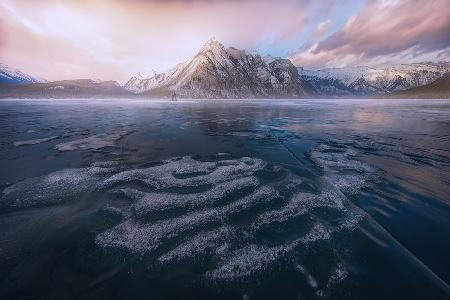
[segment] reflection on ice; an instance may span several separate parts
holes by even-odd
[[[117,131],[119,132],[97,134],[81,139],[63,143],[57,144],[54,148],[60,151],[87,150],[92,149],[90,150],[95,150],[107,147],[114,147],[116,141],[122,138],[126,135],[130,133],[129,131]]]
[[[19,146],[32,145],[43,143],[54,140],[60,138],[57,136],[51,136],[51,137],[36,139],[27,140],[21,141],[17,141],[13,142],[13,145],[17,147]]]

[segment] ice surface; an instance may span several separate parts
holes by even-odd
[[[293,256],[304,258],[308,250],[321,243],[328,243],[332,245],[335,233],[356,227],[362,216],[351,204],[343,193],[344,185],[330,179],[327,173],[318,179],[316,192],[302,190],[302,184],[306,179],[279,165],[273,165],[261,159],[245,157],[234,159],[219,159],[212,161],[202,161],[189,157],[175,157],[146,168],[139,168],[123,171],[120,161],[93,162],[89,167],[58,171],[45,176],[24,180],[5,189],[2,195],[2,205],[15,208],[40,205],[54,205],[70,199],[75,200],[84,194],[96,191],[112,192],[116,195],[99,212],[118,220],[113,226],[98,233],[95,240],[96,244],[108,251],[116,251],[145,256],[163,267],[167,264],[180,264],[190,260],[200,260],[206,263],[202,272],[205,279],[212,283],[244,280],[284,265],[285,260]],[[335,150],[323,145],[318,162],[340,159],[345,162],[338,165],[352,166],[357,175],[367,168],[351,161],[354,155],[339,149],[339,154],[324,154]],[[277,238],[261,238],[261,231],[277,227]],[[330,286],[345,275],[341,269],[330,275]],[[301,217],[301,227],[292,235],[295,228],[289,224]],[[316,278],[309,274],[310,285],[318,290]]]
[[[304,237],[282,245],[270,247],[259,245],[251,244],[233,252],[214,270],[207,272],[207,277],[212,280],[222,280],[229,281],[244,278],[265,271],[273,264],[280,260],[285,255],[291,252],[300,244],[309,244],[317,241],[330,239],[330,232],[322,225],[318,224],[311,229]]]
[[[180,260],[190,258],[201,258],[198,256],[206,254],[209,251],[220,252],[220,245],[226,245],[226,241],[236,234],[232,228],[227,226],[225,226],[213,230],[201,233],[193,237],[188,237],[185,242],[182,243],[174,249],[163,255],[159,257],[159,261],[164,263],[165,262],[176,260]]]
[[[110,251],[115,249],[139,255],[154,257],[161,265],[182,263],[187,260],[203,260],[210,263],[204,271],[205,278],[211,282],[243,280],[269,270],[291,255],[302,255],[302,251],[294,251],[297,247],[314,248],[317,242],[332,243],[334,233],[357,227],[362,215],[348,200],[341,190],[341,186],[331,183],[328,177],[320,177],[317,185],[321,189],[316,193],[300,191],[303,179],[278,165],[272,166],[260,159],[250,158],[230,159],[214,161],[201,161],[188,157],[167,160],[145,169],[137,169],[116,173],[103,181],[102,187],[116,191],[130,200],[128,206],[122,208],[114,214],[122,217],[122,221],[97,235],[96,244]],[[290,226],[278,226],[280,240],[269,243],[261,241],[259,237],[262,229],[289,222],[299,217],[305,218],[303,228],[294,238],[284,237],[284,233]],[[285,174],[283,184],[259,179],[258,173],[263,172],[276,172]],[[365,168],[353,162],[344,165],[358,166],[358,170]],[[183,193],[175,192],[182,187]],[[200,186],[205,188],[200,191],[196,190]]]
[[[301,242],[305,243],[306,244],[314,242],[320,240],[326,240],[330,238],[331,237],[331,233],[325,226],[321,224],[318,224],[313,227],[311,231],[306,234],[302,239],[301,237]]]
[[[84,192],[92,191],[96,186],[96,181],[100,179],[103,175],[109,171],[108,169],[93,167],[84,168],[66,169],[52,173],[45,176],[27,179],[17,183],[3,190],[1,202],[1,206],[16,207],[24,207],[48,204],[54,204],[59,203],[76,196]]]
[[[176,237],[190,230],[216,223],[220,223],[236,213],[240,213],[255,205],[273,200],[277,197],[276,192],[268,187],[262,187],[251,194],[236,201],[221,207],[208,208],[188,213],[179,217],[162,220],[148,224],[142,224],[135,219],[126,221],[101,234],[97,238],[97,242],[103,246],[125,249],[137,253],[143,253],[151,251],[157,248],[161,245],[162,241]]]
[[[184,195],[182,194],[156,193],[144,193],[140,195],[140,198],[134,207],[135,212],[139,214],[144,214],[150,212],[155,212],[179,208],[189,209],[206,205],[210,205],[223,199],[228,195],[240,190],[247,188],[255,188],[259,183],[256,177],[244,177],[215,185],[207,191],[202,193],[196,193]],[[138,192],[134,191],[133,195],[139,199]]]
[[[356,155],[355,150],[338,147],[329,146],[325,144],[322,144],[312,151],[311,155],[312,159],[316,162],[322,167],[328,169],[351,170],[358,172],[370,172],[374,171],[372,167],[356,159],[355,156]]]
[[[319,207],[330,207],[340,209],[339,203],[336,205],[334,201],[328,201],[329,199],[326,194],[317,195],[305,193],[298,193],[292,197],[286,205],[279,209],[273,210],[268,211],[258,216],[256,222],[252,225],[255,229],[265,225],[276,223],[281,223],[286,221],[291,220],[298,216],[306,214],[314,208]]]
[[[104,182],[105,185],[111,185],[134,181],[139,181],[148,185],[156,189],[162,189],[172,187],[196,187],[203,185],[215,184],[226,181],[245,176],[250,176],[257,171],[261,170],[265,167],[266,163],[259,159],[243,158],[236,160],[225,160],[214,163],[212,162],[205,162],[201,163],[189,157],[184,157],[180,159],[171,160],[161,165],[148,168],[121,172],[113,176]],[[190,174],[199,176],[180,176]]]
[[[318,283],[314,276],[303,266],[301,265],[295,265],[296,269],[299,271],[306,277],[308,285],[312,288],[315,289],[317,289],[318,285]]]
[[[344,280],[348,275],[348,271],[345,267],[341,262],[338,262],[335,267],[332,271],[324,287],[316,292],[317,295],[322,297],[326,297],[330,294],[330,290]]]
[[[371,180],[376,171],[372,166],[357,159],[355,150],[346,145],[337,145],[333,143],[328,144],[325,143],[321,144],[311,152],[311,158],[318,166],[324,170],[326,179],[330,183],[339,190],[347,194],[355,194],[367,185]]]
[[[239,131],[233,131],[235,132],[230,132],[226,134],[229,136],[246,137],[254,139],[261,139],[266,138],[266,135],[262,133],[255,132]]]
[[[116,141],[120,139],[131,132],[127,131],[117,131],[119,132],[97,134],[81,139],[68,142],[61,143],[56,145],[55,149],[61,151],[87,150],[95,150],[107,147],[114,147]]]
[[[43,143],[54,140],[60,138],[57,136],[51,136],[51,137],[36,139],[27,140],[21,141],[17,141],[13,142],[13,145],[17,147],[22,146],[29,145],[33,145]]]
[[[252,244],[236,251],[231,254],[229,258],[224,261],[219,267],[211,271],[207,272],[207,277],[212,280],[227,281],[235,280],[237,278],[247,277],[256,273],[264,271],[270,264],[279,259],[285,250],[283,247],[275,247],[271,248]]]

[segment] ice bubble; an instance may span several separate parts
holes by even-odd
[[[23,207],[39,205],[52,205],[93,192],[115,193],[99,212],[114,218],[118,222],[97,234],[95,244],[111,251],[118,250],[152,259],[163,268],[167,264],[179,264],[200,259],[206,263],[202,271],[206,279],[212,282],[223,282],[247,279],[270,270],[275,266],[280,266],[293,256],[304,256],[303,252],[315,247],[317,243],[333,243],[333,234],[339,231],[356,227],[362,217],[342,192],[345,187],[327,175],[315,178],[315,182],[305,191],[302,184],[310,178],[304,178],[279,165],[273,165],[256,158],[222,159],[203,161],[188,157],[176,157],[145,168],[126,169],[120,161],[93,162],[89,167],[57,171],[48,175],[25,180],[6,188],[2,194],[2,205],[10,207]],[[276,224],[277,237],[273,238],[270,233],[261,239],[261,229]],[[301,219],[303,225],[299,228],[291,228],[289,221]],[[317,288],[317,284],[310,277],[310,285]]]
[[[302,215],[308,212],[309,210],[318,205],[318,198],[315,194],[302,193],[298,193],[291,198],[287,204],[279,209],[267,211],[260,215],[252,226],[252,227],[257,228],[262,227],[260,226],[276,223],[280,223],[294,218],[297,216]]]
[[[184,194],[158,193],[141,193],[134,191],[128,191],[128,194],[133,194],[130,197],[138,198],[138,201],[133,208],[136,213],[141,215],[146,213],[163,211],[167,210],[184,208],[185,209],[190,209],[207,205],[211,205],[223,199],[227,196],[235,192],[248,188],[254,188],[258,186],[259,182],[257,178],[253,177],[244,177],[221,183],[214,186],[205,192],[200,193]]]
[[[267,187],[263,187],[250,194],[232,203],[219,207],[208,208],[188,213],[181,216],[168,219],[164,219],[150,224],[142,224],[136,220],[127,220],[97,236],[97,243],[105,247],[125,249],[135,253],[143,253],[151,251],[159,247],[163,240],[171,239],[191,230],[216,222],[217,223],[223,222],[227,218],[234,214],[244,211],[255,205],[273,200],[277,195],[275,191]]]
[[[307,244],[321,240],[326,240],[330,238],[331,237],[331,233],[324,225],[320,224],[316,224],[301,240],[302,243]]]
[[[227,259],[217,268],[211,271],[208,271],[206,275],[210,280],[217,281],[231,281],[238,278],[247,277],[256,273],[262,272],[267,269],[270,264],[277,260],[286,250],[282,247],[275,247],[271,248],[252,244],[231,253],[228,259]]]
[[[324,144],[321,144],[312,151],[310,155],[314,162],[316,163],[321,167],[329,171],[334,169],[335,170],[351,170],[362,173],[373,172],[374,170],[371,166],[367,164],[356,159],[357,153],[354,149],[348,148],[344,145],[340,146],[332,146]]]
[[[349,273],[347,269],[345,267],[341,262],[338,262],[336,266],[330,275],[325,286],[321,289],[316,292],[317,295],[322,297],[326,297],[330,294],[330,290],[341,282],[346,279]]]
[[[97,134],[81,139],[68,142],[61,143],[56,145],[54,149],[61,151],[88,150],[96,150],[107,147],[115,147],[115,142],[130,133],[130,131],[117,131],[119,132]]]
[[[273,264],[280,260],[285,255],[291,252],[300,244],[309,244],[321,240],[326,240],[330,238],[330,233],[322,224],[316,224],[305,236],[282,245],[270,247],[259,245],[251,244],[233,252],[215,269],[206,273],[206,276],[213,281],[221,280],[226,281],[232,281],[254,275],[266,271]]]
[[[59,203],[83,193],[91,191],[96,188],[95,184],[103,175],[109,171],[108,169],[92,167],[82,168],[66,169],[54,172],[47,175],[28,179],[17,183],[3,190],[3,195],[1,201],[1,206],[14,207],[26,207],[47,204],[54,204]]]
[[[334,174],[336,175],[332,175],[328,176],[328,180],[336,187],[340,190],[346,193],[351,194],[355,194],[358,192],[367,185],[369,179],[368,176],[364,175],[348,175]]]
[[[188,237],[185,242],[184,242],[179,245],[174,249],[163,255],[159,258],[159,262],[166,262],[174,260],[179,260],[196,257],[200,255],[204,254],[209,250],[218,250],[214,252],[223,253],[223,249],[220,248],[226,243],[224,242],[234,234],[234,230],[229,227],[225,226],[213,230],[201,233],[193,237]]]
[[[303,274],[306,278],[308,284],[311,288],[316,289],[317,289],[319,285],[317,281],[314,277],[304,266],[300,265],[296,265],[295,268]]]
[[[357,152],[353,149],[346,145],[331,145],[321,144],[310,153],[312,159],[324,172],[324,179],[327,181],[337,189],[348,195],[355,194],[368,185],[376,176],[377,172],[375,168],[364,162],[357,160]]]
[[[33,145],[43,143],[54,140],[60,138],[57,136],[51,136],[51,137],[36,139],[20,141],[17,141],[13,142],[13,145],[17,147],[22,146],[29,145]]]
[[[355,228],[365,215],[354,207],[343,192],[351,187],[358,188],[359,170],[339,178],[336,167],[324,168],[324,175],[315,177],[313,182],[305,191],[303,183],[311,181],[279,165],[273,165],[260,159],[245,157],[234,159],[217,156],[216,160],[202,161],[187,156],[169,159],[145,168],[126,169],[121,161],[93,162],[89,167],[57,171],[48,175],[24,180],[3,190],[1,205],[11,207],[25,207],[39,205],[52,205],[93,192],[113,195],[99,212],[113,218],[116,223],[98,233],[95,239],[97,245],[110,251],[120,250],[133,255],[144,256],[162,268],[169,264],[174,265],[201,261],[202,274],[208,283],[217,283],[252,280],[254,275],[267,274],[275,267],[287,266],[286,261],[292,259],[303,261],[308,252],[321,244],[335,250],[336,233]],[[345,276],[345,268],[338,267],[335,271],[325,274],[329,280],[319,284],[320,274],[315,277],[304,268],[304,280],[318,293],[324,293]],[[321,151],[344,153],[349,161],[353,153],[345,154],[345,148],[323,146]],[[262,231],[268,228],[275,228],[276,238]],[[294,221],[302,220],[300,227],[290,225]],[[332,264],[327,270],[334,270]]]
[[[266,165],[262,160],[247,158],[243,158],[235,160],[230,160],[213,163],[206,162],[202,164],[189,157],[182,157],[184,158],[170,160],[161,165],[149,167],[149,168],[126,171],[116,174],[105,180],[104,185],[109,186],[130,182],[134,182],[139,181],[155,189],[161,189],[179,187],[197,187],[201,185],[209,185],[227,181],[245,176],[251,176],[257,171],[262,170]]]

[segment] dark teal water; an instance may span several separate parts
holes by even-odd
[[[350,299],[449,299],[450,293],[450,100],[371,100],[227,101],[157,102],[104,100],[64,101],[21,100],[0,102],[0,299]]]

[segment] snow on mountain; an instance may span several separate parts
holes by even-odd
[[[10,84],[2,86],[0,90],[0,98],[93,98],[97,97],[118,98],[123,98],[135,95],[126,90],[116,81],[101,81],[90,79],[77,79],[75,80],[66,80],[41,83],[17,84]]]
[[[256,53],[251,53],[231,47],[226,48],[220,43],[214,40],[209,40],[190,61],[179,64],[167,72],[145,76],[138,74],[132,77],[125,85],[126,89],[135,93],[154,97],[167,96],[175,91],[179,97],[194,98],[215,98],[286,97],[322,96],[345,97],[363,97],[390,93],[428,84],[439,78],[450,71],[450,62],[444,62],[434,63],[430,62],[407,64],[380,65],[372,67],[366,66],[361,66],[342,68],[331,68],[313,71],[300,68],[296,69],[288,59],[277,58],[269,55],[262,57]]]
[[[435,81],[429,84],[405,90],[399,91],[386,95],[387,98],[402,98],[406,99],[411,98],[434,99],[450,99],[450,73],[446,74]]]
[[[0,64],[0,83],[17,84],[30,83],[45,82],[45,80],[36,78],[24,73],[20,70],[14,69],[5,64],[1,63]]]
[[[431,83],[432,82],[450,71],[450,62],[441,62],[437,63],[426,62],[422,63],[382,65],[373,67],[363,66],[340,68],[331,68],[314,71],[301,68],[298,69],[299,73],[305,81],[312,85],[316,92],[321,95],[340,96],[350,95],[361,96],[367,96],[392,92],[411,88]]]
[[[288,59],[270,58],[263,58],[257,54],[248,54],[244,51],[232,47],[226,48],[220,43],[215,40],[209,40],[191,60],[180,64],[165,73],[156,74],[147,78],[137,75],[132,77],[124,86],[127,90],[150,96],[162,96],[175,92],[181,97],[204,98],[237,98],[260,97],[297,97],[307,95],[307,87],[299,75],[295,66]]]

